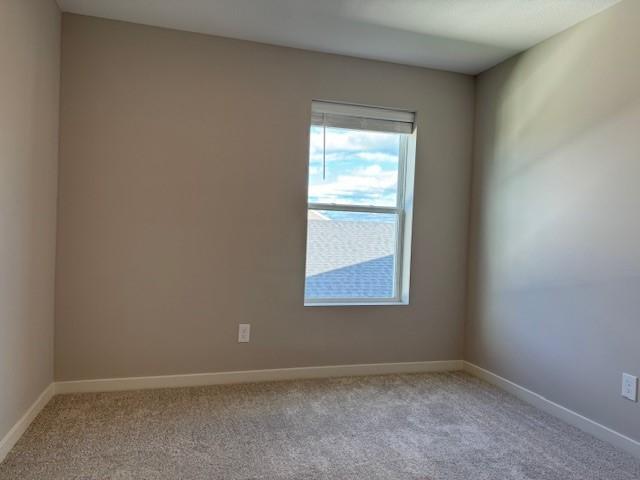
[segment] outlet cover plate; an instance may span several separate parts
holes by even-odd
[[[238,342],[241,343],[248,343],[250,340],[250,324],[239,324],[238,333]]]
[[[622,396],[632,401],[637,402],[638,378],[629,374],[623,373],[622,386]]]

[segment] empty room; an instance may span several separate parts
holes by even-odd
[[[640,62],[640,0],[0,0],[0,480],[120,479],[331,480],[640,480]]]

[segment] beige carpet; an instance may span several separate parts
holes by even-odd
[[[383,376],[112,393],[57,396],[51,401],[0,467],[0,479],[277,479],[345,479],[496,480],[519,479],[554,480],[631,480],[640,478],[640,462],[604,443],[565,424],[464,373]]]

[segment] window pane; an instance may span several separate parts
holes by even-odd
[[[393,298],[396,258],[396,243],[397,215],[373,213],[308,210],[308,228],[305,297],[316,299],[339,298]]]
[[[397,201],[400,134],[332,128],[327,128],[312,126],[310,131],[309,202],[316,203],[386,206],[395,207]]]

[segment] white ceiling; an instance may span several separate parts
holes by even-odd
[[[621,0],[57,0],[63,11],[189,31],[319,51],[475,74],[611,6]]]

